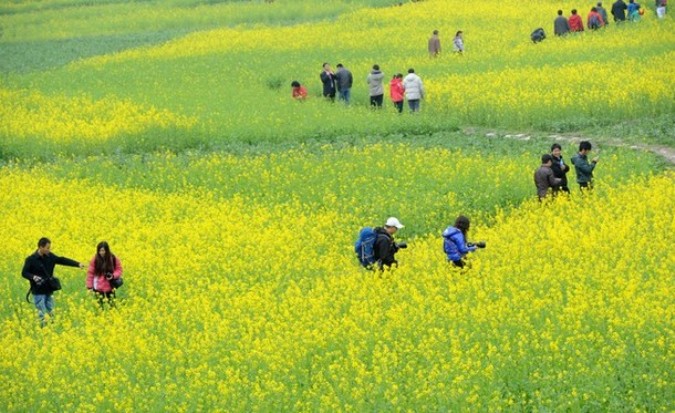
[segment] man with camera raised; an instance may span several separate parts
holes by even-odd
[[[375,231],[377,235],[374,246],[374,257],[380,269],[383,270],[385,266],[390,268],[392,264],[398,265],[398,261],[394,258],[399,249],[407,248],[407,244],[404,242],[396,243],[394,240],[394,234],[400,229],[404,227],[398,219],[394,217],[389,217],[384,226],[375,228]]]

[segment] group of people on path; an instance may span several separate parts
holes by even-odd
[[[29,295],[33,294],[33,302],[38,312],[41,327],[45,327],[47,314],[53,321],[54,313],[54,304],[53,293],[61,288],[60,283],[54,275],[54,267],[58,265],[87,269],[85,284],[87,289],[93,292],[101,306],[106,302],[112,307],[114,306],[115,289],[122,285],[122,265],[120,259],[111,252],[109,244],[105,241],[100,242],[96,248],[96,253],[87,265],[69,258],[57,256],[51,252],[51,241],[44,237],[39,239],[36,251],[25,259],[21,276],[30,282]]]
[[[616,0],[612,5],[610,12],[615,23],[621,23],[627,21],[639,21],[644,12],[641,5],[634,0],[628,0],[628,4],[623,0]],[[557,36],[563,36],[571,32],[584,32],[584,26],[583,19],[578,13],[576,9],[572,9],[570,17],[566,18],[563,14],[563,10],[558,10],[558,15],[554,21],[554,34]],[[601,1],[591,8],[586,18],[586,27],[590,30],[597,30],[610,24],[609,15]],[[657,16],[661,18],[665,17],[666,11],[667,0],[656,0],[656,6]]]
[[[402,114],[404,100],[407,100],[411,112],[415,113],[420,110],[420,102],[426,96],[422,80],[411,67],[405,77],[400,73],[394,75],[389,83],[389,93],[391,101],[398,112]],[[322,94],[325,99],[334,102],[336,97],[346,105],[351,105],[351,90],[353,86],[353,74],[341,62],[337,66],[337,72],[332,70],[330,63],[324,63],[320,77],[322,84]],[[369,92],[370,106],[374,108],[383,108],[385,89],[385,75],[378,64],[374,64],[366,79]],[[291,83],[292,89],[292,98],[299,100],[307,99],[307,89],[296,80]]]
[[[541,164],[534,174],[534,182],[536,187],[539,200],[543,201],[549,194],[556,195],[560,192],[570,193],[566,174],[570,171],[570,166],[565,163],[563,159],[561,145],[554,143],[551,147],[550,153],[542,155],[541,160]],[[575,169],[577,183],[582,191],[592,190],[593,185],[593,172],[599,160],[598,155],[589,161],[588,157],[592,149],[592,144],[588,141],[581,141],[579,145],[579,151],[570,159]]]

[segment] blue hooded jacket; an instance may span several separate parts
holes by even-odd
[[[455,227],[450,226],[444,230],[442,234],[444,238],[444,251],[447,255],[448,261],[458,261],[468,253],[476,250],[475,246],[470,247],[466,245],[466,241],[462,232]]]

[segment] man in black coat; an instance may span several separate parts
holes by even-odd
[[[331,102],[334,102],[336,94],[337,87],[336,82],[337,80],[334,72],[332,71],[329,63],[323,63],[323,70],[320,75],[321,80],[323,84],[323,96],[331,100]]]
[[[615,23],[616,22],[625,21],[626,17],[625,12],[626,14],[627,7],[626,3],[622,0],[617,0],[612,6],[611,12],[614,18]]]
[[[398,264],[395,255],[401,247],[400,244],[395,243],[393,236],[398,230],[404,227],[397,218],[391,217],[386,222],[384,226],[375,228],[377,236],[374,247],[374,257],[380,269],[383,270],[385,266],[390,268],[392,264]]]
[[[61,265],[73,267],[85,268],[85,264],[76,261],[68,258],[57,256],[51,253],[51,241],[47,238],[42,237],[38,242],[38,248],[33,254],[26,258],[22,271],[22,277],[30,281],[30,286],[34,299],[34,303],[39,315],[41,326],[45,326],[45,313],[53,317],[54,301],[52,295],[54,290],[50,284],[49,279],[53,277],[55,265]]]

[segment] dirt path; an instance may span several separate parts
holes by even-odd
[[[635,143],[627,143],[620,139],[603,139],[597,138],[589,138],[594,142],[596,142],[600,145],[607,145],[617,147],[623,147],[635,150],[650,151],[662,157],[671,165],[675,165],[675,148],[667,146]],[[576,144],[582,140],[589,139],[581,136],[571,136],[556,134],[552,134],[547,137],[558,142],[566,142]],[[530,140],[531,136],[527,134],[505,134],[503,135],[491,132],[484,135],[491,138],[500,137],[518,140]]]

